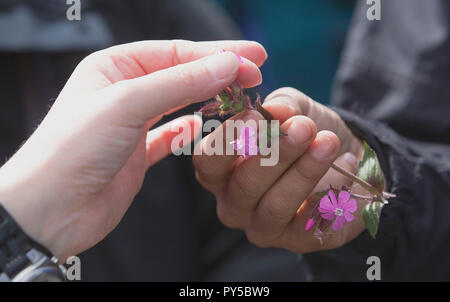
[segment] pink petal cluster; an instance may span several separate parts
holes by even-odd
[[[232,142],[234,148],[240,156],[241,155],[244,159],[246,159],[254,155],[257,155],[258,151],[257,141],[256,134],[255,130],[251,127],[245,127],[241,129],[241,130],[239,139],[236,140]]]
[[[357,210],[357,203],[355,199],[351,198],[350,193],[344,190],[340,191],[337,200],[336,195],[333,190],[329,190],[328,194],[321,199],[320,204],[318,209],[322,218],[330,221],[334,220],[332,228],[335,230],[339,230],[346,224],[354,219],[353,213]]]

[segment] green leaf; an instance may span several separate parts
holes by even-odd
[[[242,103],[234,103],[232,106],[233,113],[236,114],[243,111],[245,109]]]
[[[364,140],[364,149],[365,147],[364,155],[362,160],[359,164],[359,168],[357,176],[364,180],[370,184],[377,189],[380,193],[384,191],[385,183],[384,176],[375,153]]]
[[[321,192],[316,192],[315,195],[320,198],[322,198],[327,195],[328,191],[323,191]]]
[[[371,236],[372,236],[375,240],[378,229],[381,212],[384,205],[383,203],[379,202],[372,202],[364,207],[362,215],[363,215],[363,220]]]
[[[230,92],[226,89],[222,91],[216,96],[216,98],[219,102],[226,103],[231,103],[233,97]]]

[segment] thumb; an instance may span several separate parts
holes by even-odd
[[[236,79],[239,68],[239,60],[235,54],[231,52],[225,52],[205,57],[195,61],[179,65],[155,72],[139,78],[121,81],[107,88],[113,90],[109,92],[115,95],[112,106],[116,109],[115,112],[123,114],[128,118],[133,117],[132,123],[142,125],[147,121],[174,108],[194,102],[198,102],[206,100],[213,97],[230,84]]]
[[[285,87],[277,90],[268,95],[264,103],[264,107],[277,119],[282,123],[293,115],[305,115],[312,119],[316,124],[319,131],[326,130],[332,131],[339,137],[341,144],[340,155],[350,151],[358,157],[362,149],[362,143],[353,134],[338,114],[329,108],[313,100],[303,93],[293,88]]]

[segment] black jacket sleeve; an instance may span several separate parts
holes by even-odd
[[[341,65],[337,75],[333,98],[335,109],[355,133],[366,140],[376,152],[387,181],[387,190],[397,195],[383,208],[376,240],[372,239],[366,231],[351,242],[336,250],[310,254],[306,256],[315,280],[338,280],[367,281],[366,274],[368,266],[366,262],[369,256],[379,256],[381,263],[381,280],[450,280],[450,158],[450,86],[450,61],[449,57],[450,43],[448,21],[450,15],[449,2],[439,0],[424,1],[417,0],[383,1],[382,21],[369,22],[365,17],[367,6],[363,0],[355,12],[353,24]]]
[[[378,156],[387,181],[388,189],[398,196],[391,199],[389,204],[384,207],[380,220],[379,230],[376,240],[367,239],[366,256],[374,255],[380,257],[384,276],[383,280],[448,280],[450,276],[450,260],[448,256],[450,249],[450,170],[450,144],[428,143],[412,140],[400,135],[384,124],[364,119],[353,113],[342,110],[337,110],[346,122],[373,147]]]

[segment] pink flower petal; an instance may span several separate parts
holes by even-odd
[[[342,229],[342,228],[346,222],[345,218],[343,217],[345,216],[337,216],[336,219],[333,224],[332,228],[335,230],[337,230]]]
[[[357,209],[357,201],[355,199],[351,198],[346,202],[342,204],[341,205],[344,210],[344,211],[355,212]]]
[[[344,190],[340,191],[340,192],[338,196],[338,201],[339,205],[343,206],[341,205],[345,203],[350,199],[350,193]]]
[[[336,199],[336,197],[334,191],[330,189],[328,195],[330,198],[331,202],[333,206],[333,208],[334,208],[338,207],[338,203]]]
[[[343,214],[346,221],[346,222],[350,222],[354,219],[354,215],[347,211],[344,211],[344,214]]]
[[[319,207],[320,212],[323,212],[334,211],[335,208],[332,204],[328,196],[325,196],[321,199]]]
[[[334,212],[322,212],[321,215],[322,218],[326,220],[333,220],[335,216]]]
[[[315,224],[316,223],[314,219],[310,218],[309,218],[307,222],[305,227],[305,231],[307,231],[311,229]]]

